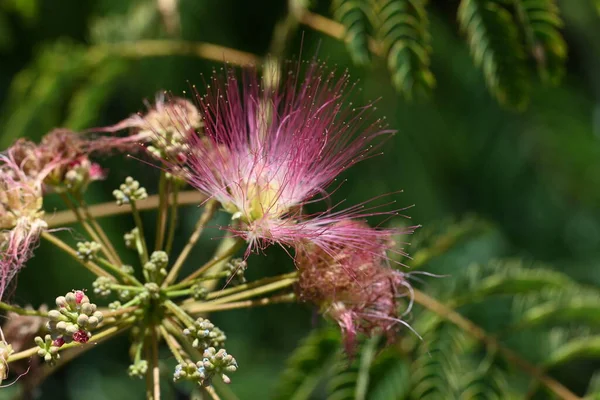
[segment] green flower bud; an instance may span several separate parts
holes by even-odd
[[[76,244],[77,248],[77,257],[85,261],[91,261],[96,258],[98,253],[102,247],[101,245],[95,242],[91,241],[84,242],[79,242]]]
[[[115,197],[117,205],[129,204],[133,201],[136,201],[146,199],[148,196],[145,188],[140,186],[140,183],[131,177],[127,177],[124,183],[120,185],[119,189],[113,191],[113,196]]]

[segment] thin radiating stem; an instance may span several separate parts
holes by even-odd
[[[140,254],[140,258],[142,266],[147,263],[149,258],[148,253],[145,234],[144,232],[142,220],[138,209],[135,201],[131,201],[130,203],[135,224],[138,229],[139,234],[139,238],[142,246],[142,253]]]
[[[31,309],[27,309],[17,306],[8,304],[0,301],[0,309],[10,312],[13,312],[20,315],[26,316],[30,316],[47,317],[47,312],[38,310]]]
[[[185,306],[186,311],[191,314],[198,314],[245,308],[270,305],[282,303],[294,302],[296,301],[296,297],[294,293],[288,293],[288,294],[252,300],[234,302],[230,302],[223,304],[214,304],[210,302],[198,303],[192,303]]]
[[[294,278],[290,279],[285,279],[257,287],[256,288],[244,291],[228,296],[222,297],[212,301],[201,303],[202,305],[211,306],[228,303],[239,300],[242,300],[279,290],[291,286],[297,282],[297,279]],[[185,310],[189,310],[189,308],[193,303],[188,303],[183,306]]]
[[[151,344],[152,366],[153,400],[160,400],[160,374],[158,358],[158,341],[159,339],[155,328],[151,327]]]
[[[199,239],[206,225],[212,218],[217,209],[218,203],[213,200],[206,202],[205,209],[197,222],[193,232],[190,237],[187,243],[179,255],[173,266],[161,286],[166,287],[176,279],[185,261],[193,248]]]
[[[89,234],[90,238],[102,246],[100,251],[113,262],[116,262],[116,260],[109,250],[107,245],[93,228],[86,220],[81,213],[80,209],[71,201],[67,195],[61,193],[60,197],[67,206],[74,214],[77,220],[83,227],[88,234]]]
[[[172,198],[171,207],[170,213],[169,226],[165,248],[165,252],[168,254],[171,254],[177,223],[178,213],[178,205],[179,185],[177,182],[173,182]]]
[[[113,276],[107,272],[91,261],[85,261],[79,258],[76,251],[69,246],[64,242],[55,236],[47,232],[43,232],[41,236],[46,240],[54,245],[69,255],[75,260],[91,272],[97,276],[110,278],[111,280],[115,280],[114,276]]]
[[[89,343],[99,343],[117,334],[130,327],[136,317],[132,317],[118,325],[113,326],[93,335]],[[38,353],[39,347],[36,346],[31,348],[14,354],[8,357],[7,363],[9,363],[30,357]],[[72,342],[62,346],[59,351],[63,351],[75,347],[85,346],[87,345],[76,342]]]
[[[131,208],[119,206],[113,201],[99,204],[89,206],[88,209],[91,215],[97,218],[109,217],[131,213]],[[62,226],[77,222],[75,215],[69,210],[52,213],[47,213],[45,219],[50,227]],[[178,201],[180,206],[195,204],[201,204],[206,198],[206,196],[194,190],[180,192]],[[139,211],[153,210],[158,207],[159,200],[158,195],[151,195],[137,206]]]
[[[159,185],[159,203],[156,224],[156,229],[155,250],[161,250],[163,245],[166,226],[169,189],[170,184],[166,178],[166,173],[162,170],[160,174]]]
[[[101,239],[102,239],[108,250],[112,255],[118,266],[123,264],[111,241],[106,233],[102,227],[90,212],[89,207],[85,201],[80,195],[77,199],[85,215],[87,220],[91,223],[92,227],[96,230]]]
[[[164,338],[167,345],[169,349],[178,362],[178,363],[183,364],[185,363],[185,360],[181,354],[181,349],[178,343],[171,334],[169,334],[164,326],[160,326],[159,328],[163,338]]]
[[[125,272],[118,267],[114,265],[107,260],[100,257],[96,260],[102,265],[112,272],[116,275],[120,276],[125,282],[129,282],[139,287],[143,287],[142,283],[133,276]]]
[[[175,56],[175,55],[196,57],[214,61],[221,63],[226,62],[242,66],[251,65],[259,65],[261,60],[259,56],[249,53],[214,44],[201,42],[192,42],[172,40],[140,40],[138,41],[97,45],[89,49],[88,56],[91,62],[98,62],[105,58],[112,57],[135,58],[133,59],[152,57]]]
[[[206,263],[194,272],[182,280],[181,283],[190,281],[195,279],[200,276],[213,267],[220,264],[224,263],[232,257],[242,248],[245,243],[242,239],[234,239],[233,243],[226,249],[220,254],[214,257],[213,259]]]
[[[194,319],[190,316],[181,308],[171,300],[166,300],[163,304],[169,311],[186,326],[190,326],[194,324]]]

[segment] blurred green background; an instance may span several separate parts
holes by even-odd
[[[533,74],[525,78],[532,84],[530,104],[521,112],[500,105],[486,87],[484,75],[474,64],[456,22],[457,1],[428,1],[432,50],[431,69],[438,83],[428,100],[409,101],[393,89],[385,61],[377,57],[366,67],[355,67],[343,43],[303,25],[291,30],[282,55],[288,57],[317,55],[340,69],[349,68],[362,89],[353,100],[361,103],[381,97],[376,107],[398,133],[385,146],[385,153],[347,171],[348,182],[334,196],[353,204],[381,194],[404,190],[394,197],[403,205],[416,205],[407,211],[413,222],[432,230],[445,228],[469,215],[487,221],[484,229],[466,237],[422,268],[448,277],[439,278],[421,277],[421,288],[448,285],[470,265],[508,257],[536,267],[541,262],[591,288],[600,286],[600,61],[600,17],[591,0],[563,0],[558,2],[565,25],[562,32],[569,48],[564,79],[558,86],[543,85]],[[0,143],[4,149],[20,136],[36,140],[53,128],[61,126],[76,130],[111,124],[144,109],[143,99],[152,100],[157,91],[165,89],[177,94],[202,81],[200,75],[223,65],[189,55],[126,57],[111,53],[102,45],[146,39],[165,39],[212,43],[264,56],[272,49],[276,23],[285,19],[289,12],[286,1],[178,0],[175,17],[161,14],[157,1],[1,0],[0,5]],[[241,364],[230,388],[242,399],[264,399],[273,393],[287,357],[311,328],[323,324],[306,305],[280,305],[262,309],[227,312],[213,316],[215,323],[228,333],[228,349]],[[127,342],[123,337],[91,351],[51,377],[35,393],[43,399],[142,399],[144,383],[127,378]],[[52,303],[55,296],[75,288],[91,287],[90,276],[44,243],[21,275],[13,301],[20,304]],[[157,172],[133,159],[111,158],[102,161],[109,170],[108,180],[92,185],[87,194],[89,203],[110,201],[112,189],[131,174],[155,194]],[[600,364],[598,354],[586,354],[551,373],[579,395],[583,395]],[[252,256],[248,275],[255,277],[293,270],[293,261],[273,248],[267,257]],[[215,246],[216,229],[204,235],[186,266],[190,270],[208,258]],[[188,206],[177,231],[176,250],[184,245],[200,210]],[[492,332],[504,316],[492,305],[469,316]],[[103,219],[103,224],[114,237],[122,236],[124,217]],[[544,351],[541,343],[532,338],[522,349],[533,362]],[[331,18],[331,8],[327,1],[314,1],[310,9]],[[46,210],[62,209],[58,201],[48,198]],[[146,212],[147,226],[153,226],[154,212]],[[549,398],[547,393],[534,393],[539,398]],[[324,398],[317,387],[314,398]]]

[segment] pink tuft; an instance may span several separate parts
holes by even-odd
[[[82,330],[78,330],[80,331],[75,332],[72,337],[75,342],[81,343],[83,344],[88,342],[90,337],[90,336],[87,331]]]
[[[251,243],[248,249],[257,250],[273,243],[292,245],[305,240],[314,240],[326,246],[345,232],[328,232],[331,224],[349,218],[361,218],[373,215],[392,214],[396,212],[371,212],[362,205],[343,211],[328,210],[318,215],[304,215],[301,208],[319,196],[329,198],[326,189],[339,174],[354,164],[375,154],[374,139],[392,133],[381,125],[381,121],[371,118],[375,107],[371,104],[355,108],[346,100],[353,87],[346,72],[339,79],[322,64],[311,62],[306,67],[306,71],[301,77],[297,71],[290,70],[281,89],[266,89],[254,70],[248,70],[240,81],[230,69],[224,77],[214,74],[207,85],[208,94],[196,96],[204,121],[204,135],[185,134],[187,153],[182,165],[165,160],[166,168],[183,174],[189,183],[197,189],[220,202],[241,223],[231,231]],[[353,237],[358,246],[369,240]]]
[[[85,297],[86,297],[84,292],[81,290],[77,290],[75,291],[74,292],[77,305],[78,304],[80,304]]]
[[[65,343],[65,341],[63,337],[59,337],[52,342],[52,346],[59,347],[59,348],[63,346]]]
[[[301,300],[312,302],[320,306],[322,311],[338,322],[344,334],[347,349],[350,353],[358,333],[371,334],[377,331],[388,334],[391,339],[397,327],[403,323],[398,314],[398,299],[411,294],[411,289],[403,274],[386,265],[388,259],[386,253],[392,243],[384,237],[375,240],[378,231],[359,223],[348,221],[334,225],[344,229],[350,229],[372,239],[369,244],[359,248],[348,242],[338,242],[335,247],[330,247],[326,250],[320,247],[309,244],[299,250],[296,258],[299,274],[297,289],[298,295]]]

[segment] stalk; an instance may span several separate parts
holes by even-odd
[[[99,277],[105,277],[109,278],[114,281],[116,279],[112,275],[107,272],[91,261],[83,261],[77,256],[77,252],[61,240],[48,232],[43,232],[41,236],[43,238],[57,247],[61,250],[69,255],[79,263],[87,269],[94,274]]]
[[[194,230],[185,246],[162,284],[163,288],[167,286],[176,279],[185,261],[193,248],[199,239],[203,231],[205,226],[212,218],[217,208],[218,203],[213,200],[207,202],[203,212],[196,224]]]

